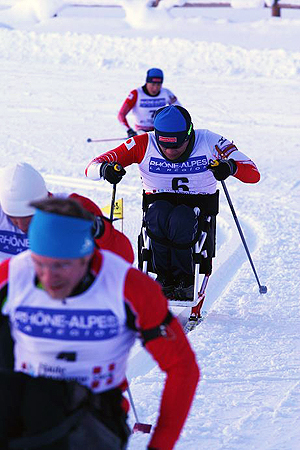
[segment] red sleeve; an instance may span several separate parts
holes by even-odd
[[[134,252],[130,240],[126,236],[126,235],[115,229],[109,221],[105,221],[105,231],[102,237],[96,240],[96,242],[100,249],[109,250],[122,257],[131,264],[133,263],[134,259]]]
[[[103,215],[100,209],[93,201],[88,198],[75,193],[73,193],[69,195],[69,198],[71,198],[77,201],[82,207],[96,216],[101,216]]]
[[[248,161],[236,161],[237,167],[237,171],[234,176],[236,178],[243,182],[248,183],[257,183],[260,179],[260,174],[257,168],[254,163],[250,160]]]
[[[0,289],[2,289],[8,282],[9,264],[10,258],[5,260],[0,263]]]
[[[0,263],[0,314],[2,306],[6,299],[7,293],[8,280],[9,272],[9,263],[10,259],[7,259]]]
[[[191,405],[199,378],[199,369],[193,352],[179,322],[174,317],[168,327],[167,336],[154,339],[146,344],[146,348],[157,362],[159,366],[167,375],[161,401],[159,417],[152,437],[149,446],[161,450],[171,450],[175,445],[185,421]],[[168,311],[167,300],[163,295],[159,285],[147,276],[136,269],[130,269],[127,276],[125,287],[125,297],[131,309],[135,314],[137,328],[144,329],[149,329],[162,323]]]
[[[130,93],[123,104],[118,114],[118,119],[122,124],[128,128],[130,128],[130,126],[125,116],[129,113],[136,103],[137,99],[137,90],[134,90],[130,92]]]
[[[90,162],[85,170],[85,174],[87,175],[87,171],[89,166],[94,163],[111,162],[118,162],[124,167],[128,166],[134,163],[139,163],[143,160],[148,144],[148,140],[149,138],[147,133],[132,137],[117,147],[95,158]]]

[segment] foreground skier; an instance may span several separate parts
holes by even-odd
[[[138,334],[146,348],[166,374],[166,378],[157,424],[148,448],[154,450],[172,450],[179,436],[191,404],[199,376],[199,371],[194,355],[179,323],[168,310],[167,301],[156,282],[113,253],[95,249],[92,235],[93,217],[74,200],[53,198],[31,204],[38,209],[29,226],[30,249],[0,264],[0,300],[3,315],[9,315],[14,343],[15,364],[14,371],[0,371],[0,449],[7,450],[12,439],[23,437],[21,448],[30,448],[34,444],[40,450],[73,450],[85,448],[89,450],[125,450],[128,435],[126,420],[126,403],[122,395],[126,378],[126,366],[129,352]],[[3,317],[0,313],[0,324]]]

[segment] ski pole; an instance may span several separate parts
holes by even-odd
[[[243,244],[249,260],[251,266],[257,282],[259,287],[259,291],[261,295],[267,293],[267,286],[261,285],[256,271],[245,239],[240,225],[236,214],[227,188],[225,183],[224,180],[220,180],[226,197],[230,208],[237,227]]]
[[[115,204],[116,190],[116,184],[117,183],[113,184],[112,198],[111,203],[110,217],[111,223],[113,220],[114,208]],[[116,163],[114,166],[114,170],[117,172],[120,172],[122,170],[122,166],[120,164]]]
[[[102,142],[108,142],[113,141],[126,140],[129,138],[127,137],[121,137],[119,138],[115,138],[101,139],[97,139],[87,138],[87,142],[89,143]]]
[[[144,433],[150,433],[152,426],[151,424],[146,424],[139,422],[139,421],[135,407],[132,395],[128,384],[127,392],[128,391],[129,398],[131,406],[133,410],[136,422],[133,428],[133,432],[135,432],[140,431]]]
[[[116,193],[116,184],[113,184],[112,197],[111,202],[110,217],[110,221],[113,222],[114,209]]]

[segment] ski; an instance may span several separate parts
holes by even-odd
[[[198,295],[198,301],[197,305],[192,307],[191,312],[189,318],[184,326],[184,330],[186,334],[190,332],[196,328],[203,321],[207,314],[207,312],[203,311],[201,311],[205,298],[205,289],[207,285],[208,279],[208,275],[202,285],[201,290]]]
[[[190,315],[187,321],[183,327],[186,334],[194,329],[203,321],[207,314],[207,312],[201,311],[205,298],[205,293],[210,274],[205,274],[200,290],[192,301],[190,300],[180,300],[176,302],[176,300],[169,300],[172,306],[175,304],[175,306],[190,306],[191,310]]]
[[[191,315],[184,326],[184,330],[185,334],[187,334],[192,331],[200,324],[204,321],[206,316],[207,316],[207,312],[205,311],[203,311],[200,316],[201,317],[194,317]]]

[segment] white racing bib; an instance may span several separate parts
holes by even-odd
[[[216,159],[218,155],[214,147],[222,137],[207,130],[195,130],[195,142],[193,150],[188,159],[183,162],[175,162],[169,161],[162,156],[158,148],[155,138],[154,133],[149,133],[149,143],[144,157],[139,167],[145,191],[154,193],[167,192],[189,194],[212,194],[216,192],[216,180],[212,173],[206,167],[212,159]],[[228,146],[230,141],[224,140]]]
[[[41,376],[76,381],[90,388],[96,392],[101,392],[117,386],[125,380],[126,364],[129,351],[137,335],[126,327],[126,316],[123,293],[126,275],[130,265],[119,257],[107,251],[103,251],[103,259],[101,271],[87,291],[77,296],[68,298],[64,301],[51,299],[46,292],[34,285],[35,275],[31,260],[30,251],[25,251],[10,262],[8,299],[1,312],[10,316],[13,337],[15,341],[15,370],[24,372],[32,376]]]

